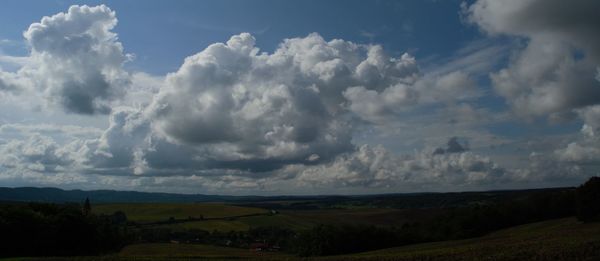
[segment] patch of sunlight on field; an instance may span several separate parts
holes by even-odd
[[[123,211],[129,220],[140,222],[148,222],[163,221],[167,220],[171,217],[178,219],[185,219],[191,216],[196,218],[202,216],[205,218],[220,218],[261,213],[266,213],[267,210],[258,208],[234,206],[215,203],[133,203],[129,204],[108,204],[94,205],[92,208],[94,213],[99,214],[111,214],[117,211]]]

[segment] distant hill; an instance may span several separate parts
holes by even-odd
[[[89,197],[94,203],[180,203],[203,202],[229,202],[239,205],[271,209],[304,209],[333,208],[353,206],[387,207],[398,208],[427,208],[450,207],[472,204],[484,204],[488,202],[520,197],[535,193],[552,191],[569,190],[574,188],[558,188],[498,191],[470,192],[390,194],[370,195],[349,195],[345,196],[335,195],[291,196],[238,196],[191,194],[159,193],[130,191],[98,190],[87,191],[81,190],[66,190],[55,188],[44,188],[28,187],[12,188],[0,187],[0,201],[30,201],[60,203],[71,202],[82,202]]]
[[[129,191],[99,190],[88,191],[78,190],[64,190],[56,188],[38,188],[34,187],[4,188],[0,187],[0,201],[35,201],[61,203],[68,202],[82,202],[88,197],[97,203],[107,202],[114,203],[126,202],[128,203],[147,202],[151,203],[192,202],[227,201],[235,200],[239,197],[231,196],[222,196],[197,194],[191,195],[185,194],[163,193],[156,193]]]

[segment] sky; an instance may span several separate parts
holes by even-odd
[[[8,0],[0,11],[0,187],[34,186],[73,189],[103,189],[241,195],[364,194],[488,190],[575,186],[600,173],[600,72],[600,1],[521,0],[291,1],[52,1]]]

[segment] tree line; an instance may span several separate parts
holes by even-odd
[[[99,216],[91,213],[89,202],[83,207],[78,204],[19,203],[12,203],[0,204],[0,257],[25,256],[72,256],[99,255],[118,251],[127,244],[133,241],[134,237],[129,231],[123,219],[123,212],[112,215],[105,215]]]

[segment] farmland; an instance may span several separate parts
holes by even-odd
[[[198,229],[209,231],[217,230],[225,232],[230,231],[245,231],[254,227],[276,226],[297,231],[310,228],[318,224],[337,224],[360,225],[389,226],[399,226],[405,223],[420,219],[430,215],[436,210],[420,210],[408,209],[402,210],[386,208],[361,208],[339,209],[291,210],[283,210],[271,215],[270,210],[253,207],[234,206],[221,203],[160,203],[148,204],[133,203],[135,204],[101,204],[93,207],[93,211],[98,214],[111,214],[117,211],[123,211],[127,216],[128,220],[142,224],[149,224],[166,221],[171,218],[182,221],[162,224],[155,226],[161,228],[168,228],[177,230]],[[193,219],[203,216],[202,220]]]
[[[111,214],[117,211],[124,211],[129,220],[137,222],[154,222],[167,220],[171,218],[178,219],[187,219],[190,217],[203,217],[204,219],[219,218],[224,218],[232,216],[240,216],[256,214],[263,214],[268,212],[267,210],[258,208],[234,206],[216,203],[140,203],[138,204],[103,204],[95,206],[93,211],[98,214]]]
[[[446,241],[411,245],[348,255],[313,258],[317,260],[448,260],[576,260],[596,260],[592,258],[600,258],[600,224],[584,224],[573,218],[565,218],[523,225],[498,231],[482,237],[464,240]],[[194,245],[190,246],[173,244],[147,244],[126,247],[119,253],[119,257],[143,257],[144,255],[182,257],[209,258],[213,257],[247,258],[258,257],[253,253],[245,250],[226,248],[199,246]],[[269,255],[270,258],[295,259],[290,256]]]

